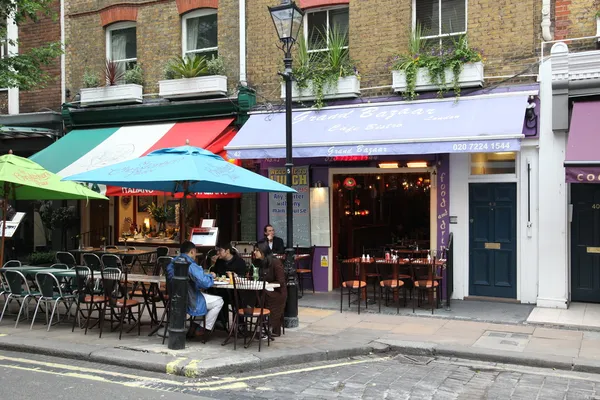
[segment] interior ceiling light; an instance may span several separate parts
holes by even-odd
[[[379,168],[398,168],[399,166],[398,162],[382,162],[378,164]]]
[[[410,168],[427,168],[428,166],[426,161],[413,161],[411,162],[407,162],[407,167]]]

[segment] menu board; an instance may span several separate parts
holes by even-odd
[[[293,246],[306,247],[311,247],[310,218],[310,208],[309,199],[310,195],[309,186],[309,166],[293,167],[292,187],[298,192],[293,194]],[[287,215],[286,211],[287,201],[287,193],[269,193],[269,223],[274,227],[277,236],[283,238],[285,243],[287,228]],[[286,184],[286,171],[285,167],[268,168],[269,178],[283,184]]]
[[[25,213],[21,212],[17,212],[11,221],[7,221],[6,224],[5,232],[4,237],[7,238],[12,238],[15,233],[21,221],[25,215]],[[0,220],[0,236],[1,238],[3,227],[3,221]]]
[[[330,234],[330,220],[329,187],[321,187],[319,188],[310,188],[310,211],[311,239],[312,245],[326,247],[331,247]]]

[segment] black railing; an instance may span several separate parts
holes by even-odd
[[[450,233],[449,237],[448,244],[446,251],[446,295],[447,299],[446,300],[447,304],[446,305],[447,309],[450,309],[451,299],[453,292],[453,233]]]
[[[75,237],[72,238],[73,248],[78,248],[80,243],[86,246],[91,246],[95,247],[104,244],[109,245],[113,244],[113,230],[111,225],[92,230],[79,234],[79,238]],[[102,238],[106,238],[103,244]]]

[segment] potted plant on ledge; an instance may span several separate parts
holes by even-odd
[[[227,80],[224,61],[221,57],[212,57],[210,60],[203,56],[196,55],[192,57],[178,57],[170,61],[167,65],[165,73],[166,80],[159,81],[159,96],[170,99],[180,99],[197,97],[220,96],[227,96]]]
[[[393,58],[391,67],[393,81],[392,85],[395,92],[401,92],[406,99],[413,100],[417,97],[416,92],[437,90],[441,97],[450,87],[459,98],[461,88],[470,87],[482,87],[484,82],[483,67],[483,57],[480,51],[473,49],[468,45],[467,36],[463,35],[452,41],[451,46],[440,46],[438,42],[431,44],[426,40],[422,38],[422,28],[418,25],[411,34],[408,53],[402,54]]]
[[[143,72],[140,66],[136,64],[131,68],[125,71],[115,62],[107,60],[105,65],[104,78],[105,85],[103,87],[95,74],[85,71],[83,80],[85,88],[81,88],[81,106],[133,103],[141,103],[143,100]]]
[[[314,101],[315,108],[320,108],[324,105],[323,101],[328,99],[347,98],[354,98],[360,96],[360,77],[349,56],[347,35],[335,27],[327,33],[327,45],[322,45],[317,47],[328,48],[323,51],[309,52],[305,40],[301,37],[298,41],[298,52],[295,65],[292,72],[294,80],[292,84],[292,97],[294,101]],[[285,98],[285,82],[281,82],[281,98]]]

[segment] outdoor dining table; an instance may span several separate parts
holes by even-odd
[[[79,249],[67,250],[72,254],[76,254],[81,255],[87,253],[97,254],[100,258],[103,254],[113,254],[123,258],[128,256],[132,257],[131,267],[137,262],[145,273],[146,271],[143,265],[140,260],[140,257],[156,254],[157,249],[112,249],[108,249],[89,247]]]

